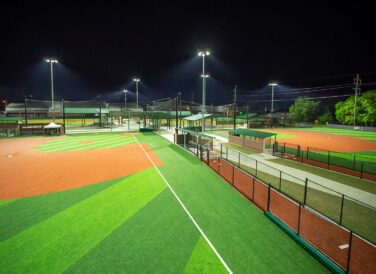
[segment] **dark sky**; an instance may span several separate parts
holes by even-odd
[[[0,84],[2,95],[15,99],[23,98],[23,94],[30,93],[41,99],[48,99],[49,93],[48,65],[42,62],[44,57],[54,56],[62,63],[55,70],[57,96],[69,99],[89,99],[98,94],[105,96],[126,87],[132,76],[137,75],[142,79],[144,99],[154,99],[176,94],[179,90],[187,100],[192,92],[200,99],[200,79],[201,59],[196,55],[199,48],[209,48],[213,54],[207,59],[207,69],[213,80],[208,83],[208,92],[213,96],[212,101],[219,103],[230,100],[233,85],[237,84],[240,90],[259,88],[275,79],[289,86],[316,86],[349,83],[357,72],[362,73],[372,81],[375,77],[376,52],[374,43],[375,19],[371,17],[372,7],[363,1],[301,1],[297,2],[275,1],[222,1],[202,1],[197,3],[193,1],[176,1],[172,3],[134,1],[115,4],[105,1],[101,3],[71,4],[53,1],[48,4],[39,4],[31,0],[29,4],[2,4],[0,20],[1,41]],[[331,82],[322,78],[335,75],[344,76]],[[313,79],[307,82],[301,80]]]

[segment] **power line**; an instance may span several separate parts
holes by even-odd
[[[354,94],[345,94],[343,95],[336,95],[328,96],[310,97],[305,97],[303,98],[309,100],[320,99],[324,99],[335,98],[351,96]],[[280,102],[285,101],[295,101],[299,99],[300,98],[294,98],[292,99],[278,99],[273,101],[277,101]],[[253,100],[253,102],[270,102],[270,100]]]

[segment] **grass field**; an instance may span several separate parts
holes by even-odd
[[[147,273],[151,272],[166,273],[226,273],[226,268],[175,198],[156,168],[151,168],[123,177],[100,183],[64,191],[0,202],[0,272],[5,273],[125,273]],[[273,224],[252,204],[197,158],[153,133],[148,133],[133,137],[116,134],[101,134],[72,136],[48,142],[36,148],[44,153],[65,153],[78,150],[96,150],[114,148],[122,149],[132,142],[148,144],[163,163],[158,169],[167,181],[231,270],[236,273],[328,273],[325,268]],[[123,161],[132,161],[125,153]]]
[[[331,128],[325,127],[314,127],[310,128],[290,128],[288,129],[295,130],[300,130],[304,131],[317,132],[335,134],[349,136],[367,140],[374,141],[376,142],[376,132],[368,132],[356,130],[342,129]]]

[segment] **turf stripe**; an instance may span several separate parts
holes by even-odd
[[[5,205],[13,202],[17,200],[18,199],[13,199],[11,200],[4,200],[0,201],[0,206],[4,206]],[[1,217],[1,212],[0,215]],[[1,232],[0,234],[1,236]]]
[[[160,171],[151,158],[145,150],[140,144],[136,136],[134,136],[135,139],[140,148],[141,148],[158,173],[179,203],[188,216],[209,245],[222,264],[226,269],[228,273],[232,273],[231,269],[229,267],[222,257],[218,252],[214,246],[201,228],[198,224],[185,206],[182,202],[169,183]]]
[[[89,136],[81,137],[71,137],[68,139],[52,141],[48,143],[42,145],[38,147],[38,149],[51,151],[49,150],[62,150],[71,149],[74,147],[78,147],[82,146],[83,147],[91,145],[89,144],[79,144],[78,142],[86,141],[90,141],[94,142],[93,145],[96,144],[106,144],[106,143],[119,141],[120,142],[132,141],[133,143],[133,138],[132,138],[125,136],[116,135],[114,136],[99,136],[93,137]]]
[[[182,273],[195,247],[200,235],[182,210],[169,190],[166,189],[132,217],[125,222],[110,235],[68,269],[66,273]],[[215,256],[207,246],[208,252],[202,252],[201,256]],[[224,269],[218,260],[219,267]],[[201,269],[198,264],[196,269]]]
[[[159,194],[166,187],[161,179],[157,175],[155,169],[150,169],[125,178],[120,182],[105,190],[63,211],[40,223],[1,243],[0,269],[6,273],[22,272],[27,273],[35,272],[44,273],[55,273],[62,272],[114,231],[118,227]]]
[[[109,146],[120,146],[124,144],[134,143],[134,142],[133,138],[124,137],[120,136],[119,138],[110,138],[106,137],[99,139],[92,139],[82,140],[85,141],[91,141],[94,143],[90,144],[80,144],[76,142],[72,144],[65,144],[65,141],[61,144],[52,144],[49,146],[42,147],[42,150],[48,152],[67,151],[89,149],[101,148],[105,148]]]
[[[200,237],[198,242],[184,270],[184,274],[197,273],[227,273],[223,267],[222,267],[221,263],[215,255],[207,244],[204,238]]]
[[[110,181],[65,191],[53,193],[20,199],[11,200],[9,201],[15,201],[0,207],[0,242],[5,240],[36,224],[81,201],[107,188],[120,181],[122,179],[116,179]]]

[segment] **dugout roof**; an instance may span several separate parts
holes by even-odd
[[[201,120],[203,119],[203,115],[201,114],[197,114],[195,115],[194,115],[183,118],[183,120],[194,121]],[[206,118],[212,115],[210,114],[204,114],[204,118]]]
[[[231,130],[230,133],[232,135],[239,135],[251,137],[262,139],[268,138],[276,135],[276,133],[272,133],[268,132],[259,131],[248,129],[234,129],[236,130]]]

